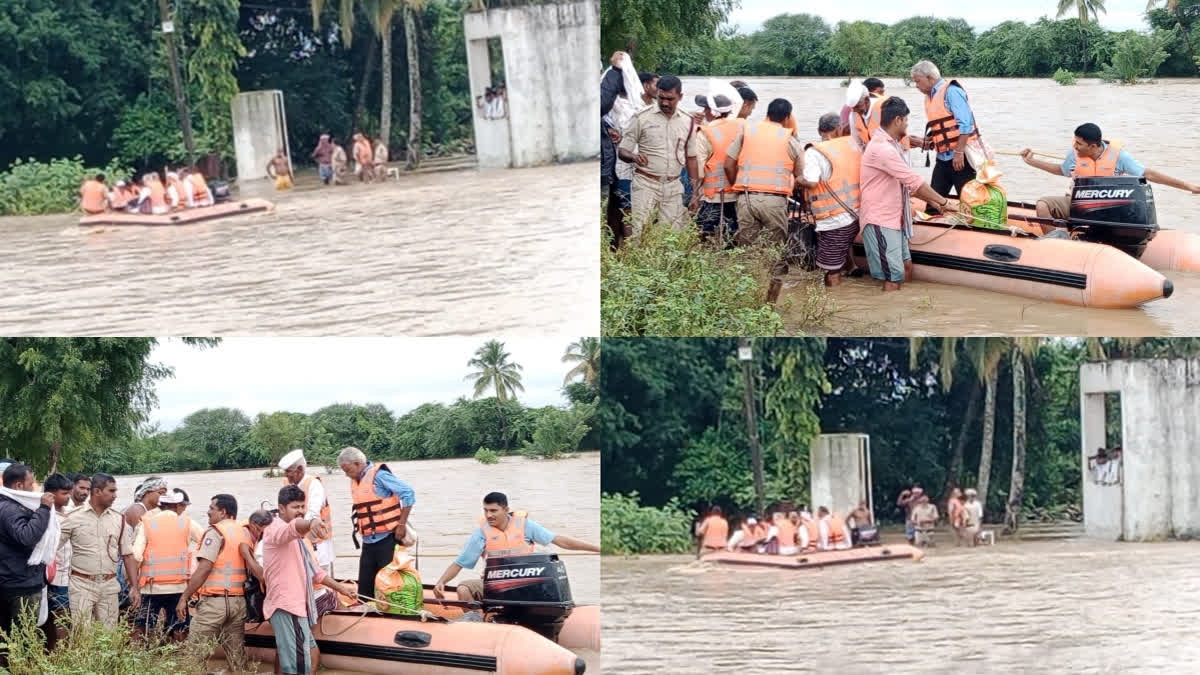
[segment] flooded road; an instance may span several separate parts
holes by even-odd
[[[1122,86],[1087,78],[1074,87],[1062,87],[1050,79],[963,78],[982,135],[995,150],[1019,150],[1024,147],[1062,156],[1070,149],[1074,128],[1087,120],[1099,124],[1106,138],[1119,139],[1142,165],[1189,182],[1200,182],[1200,173],[1189,160],[1189,150],[1200,146],[1200,132],[1190,122],[1194,117],[1193,103],[1200,90],[1200,81],[1163,79],[1153,84]],[[808,327],[814,333],[877,335],[898,334],[1193,335],[1200,331],[1200,273],[1165,272],[1175,285],[1174,296],[1133,310],[1086,309],[961,287],[916,282],[906,285],[903,292],[885,297],[866,279],[853,280],[829,293],[837,310],[825,326]],[[824,112],[839,112],[844,102],[844,89],[837,78],[745,78],[760,100],[752,119],[765,118],[767,102],[780,96],[791,101],[805,142],[817,139],[816,121]],[[1032,201],[1041,196],[1064,194],[1070,181],[1025,165],[1019,157],[999,156],[1002,180],[1010,199]],[[1161,227],[1200,233],[1200,196],[1154,184],[1157,217]],[[895,78],[884,78],[887,94],[903,97],[910,108],[909,129],[919,135],[926,124],[920,91]],[[707,88],[708,78],[683,78],[684,101]],[[910,152],[911,164],[928,179],[933,167],[925,168],[924,152]],[[781,298],[803,296],[798,277],[793,277]],[[783,313],[786,327],[793,331],[799,329],[804,318]],[[1169,139],[1160,133],[1164,128],[1181,130]],[[1147,123],[1144,111],[1153,110],[1153,123]]]
[[[79,228],[76,215],[0,218],[0,325],[10,333],[52,335],[140,334],[419,335],[539,332],[598,335],[599,273],[594,162],[510,170],[469,170],[403,175],[398,183],[321,188],[314,177],[302,174],[294,191],[276,194],[265,180],[241,192],[241,197],[262,196],[277,202],[276,212],[187,226]]]
[[[506,456],[496,465],[484,465],[471,458],[386,463],[391,469],[414,488],[417,500],[409,521],[419,535],[419,568],[425,583],[434,583],[461,550],[482,512],[482,496],[491,491],[503,491],[509,498],[511,508],[530,511],[531,517],[552,531],[598,544],[600,533],[599,489],[600,481],[600,453],[592,452],[557,461],[542,461]],[[208,504],[215,493],[231,493],[238,501],[240,518],[247,516],[265,500],[274,509],[283,478],[264,478],[262,469],[164,474],[170,486],[186,490],[192,502],[186,514],[205,523]],[[327,474],[324,467],[310,466],[309,470],[326,482],[331,505],[336,556],[335,575],[342,578],[357,578],[358,563],[349,525],[350,483],[343,473]],[[578,604],[600,603],[600,555],[553,549],[561,555],[568,569],[573,597]],[[134,488],[146,475],[119,476],[116,507],[122,510],[132,502]],[[464,570],[458,579],[478,577],[476,571]]]
[[[781,672],[860,673],[1188,673],[1200,653],[1193,629],[1200,616],[1200,577],[1194,573],[1200,542],[1135,544],[1077,540],[1005,543],[974,549],[937,548],[918,564],[906,561],[839,566],[818,570],[786,571],[736,567],[710,568],[700,575],[685,567],[692,556],[652,556],[630,560],[604,558],[604,672],[641,673]]]

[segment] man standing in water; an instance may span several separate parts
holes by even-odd
[[[623,135],[618,151],[619,159],[635,164],[632,186],[632,240],[639,237],[643,227],[657,219],[677,229],[682,227],[684,222],[683,187],[679,178],[684,167],[690,163],[689,173],[694,176],[698,171],[695,158],[686,156],[690,139],[694,129],[694,120],[677,107],[682,95],[682,84],[676,76],[666,75],[658,80],[658,105],[644,110],[634,116],[629,128]]]
[[[330,142],[330,136],[324,133],[320,135],[318,144],[310,156],[317,162],[319,176],[324,185],[329,185],[333,177],[333,169],[332,164],[333,146]]]
[[[306,460],[302,449],[295,449],[283,456],[277,465],[284,471],[284,483],[297,485],[305,492],[305,520],[320,519],[325,526],[326,534],[322,539],[311,533],[307,536],[314,547],[318,563],[328,574],[333,575],[333,563],[335,558],[332,537],[333,532],[331,512],[323,482],[318,475],[306,473]]]
[[[335,138],[331,138],[332,152],[331,157],[333,173],[333,177],[332,181],[334,185],[345,185],[345,175],[347,170],[348,158],[345,149],[339,144]]]
[[[434,588],[434,595],[440,599],[444,597],[445,585],[463,569],[473,569],[481,557],[504,557],[533,554],[535,550],[534,543],[546,546],[554,544],[567,549],[600,553],[600,547],[563,535],[557,535],[528,518],[525,511],[509,512],[506,494],[492,491],[483,498],[483,514],[462,552],[439,579]],[[456,585],[460,601],[481,601],[484,595],[484,584],[482,579],[467,579]]]
[[[351,481],[352,493],[352,516],[354,523],[354,544],[358,547],[357,536],[362,535],[362,551],[359,561],[358,594],[370,598],[375,598],[374,585],[376,574],[393,559],[395,545],[405,540],[408,533],[407,523],[410,511],[415,502],[415,495],[411,487],[394,475],[386,465],[370,462],[359,448],[347,447],[342,449],[338,457],[338,466]],[[324,535],[323,528],[316,534]]]
[[[912,544],[914,537],[914,530],[911,516],[913,507],[916,505],[916,501],[923,493],[923,488],[915,482],[910,489],[903,490],[898,497],[897,502],[897,506],[903,510],[905,518],[905,535],[907,540]]]
[[[793,192],[797,180],[803,177],[803,149],[798,139],[782,125],[791,117],[792,105],[786,100],[778,97],[768,104],[767,120],[746,123],[739,129],[736,137],[728,147],[724,167],[727,180],[737,195],[738,241],[739,246],[750,246],[762,240],[769,244],[781,244],[786,241],[788,228],[787,199]],[[779,263],[772,274],[778,274],[786,270],[786,264]]]
[[[275,188],[280,191],[291,189],[293,186],[292,175],[290,162],[283,149],[279,148],[276,155],[271,159],[267,167],[267,177],[275,180]]]

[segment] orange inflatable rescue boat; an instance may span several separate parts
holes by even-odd
[[[837,565],[882,561],[899,561],[903,560],[920,561],[925,555],[922,550],[907,544],[861,547],[842,550],[822,551],[789,555],[777,555],[741,552],[718,551],[701,556],[700,561],[725,564],[796,569],[818,568]]]
[[[154,226],[184,225],[260,212],[274,210],[274,204],[267,200],[256,198],[219,203],[212,206],[193,208],[160,215],[137,214],[120,211],[102,213],[84,216],[79,221],[79,226],[116,225],[131,225]]]

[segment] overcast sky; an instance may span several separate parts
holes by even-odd
[[[859,0],[848,3],[799,1],[781,3],[776,0],[740,0],[741,7],[733,10],[728,23],[738,26],[742,34],[757,31],[765,20],[782,13],[807,13],[820,16],[832,26],[839,21],[869,20],[889,24],[914,16],[925,15],[949,18],[963,18],[976,29],[977,34],[997,24],[1010,19],[1031,23],[1043,16],[1053,19],[1056,13],[1056,3],[1051,0],[1007,0],[1003,2],[942,2],[927,0],[911,0],[903,2],[892,0]],[[1146,0],[1111,0],[1106,3],[1107,12],[1099,15],[1100,26],[1112,30],[1149,30],[1144,17]]]
[[[158,422],[164,431],[174,428],[189,414],[204,407],[235,407],[253,418],[258,413],[282,410],[309,413],[334,402],[366,403],[381,402],[399,415],[427,402],[451,403],[460,396],[472,396],[472,385],[463,379],[469,371],[467,363],[486,338],[225,338],[217,348],[199,349],[175,340],[160,339],[151,360],[174,367],[175,377],[157,382],[158,408],[151,413],[151,422]],[[529,406],[562,405],[567,403],[561,392],[563,378],[571,366],[560,361],[571,338],[503,339],[512,361],[522,365],[524,392],[517,397]]]

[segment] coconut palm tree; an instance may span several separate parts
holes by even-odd
[[[1026,450],[1025,426],[1026,396],[1025,374],[1026,356],[1015,343],[1010,352],[1012,365],[1013,383],[1013,459],[1009,493],[1006,507],[1004,531],[1008,533],[1015,532],[1019,526],[1020,512],[1023,496]]]
[[[583,337],[569,345],[562,358],[562,363],[575,363],[574,367],[567,373],[564,379],[564,386],[576,377],[581,376],[586,384],[594,384],[597,373],[601,347],[599,338],[591,337]]]
[[[1087,42],[1084,27],[1088,22],[1090,15],[1092,21],[1098,21],[1098,13],[1106,13],[1104,0],[1059,0],[1057,6],[1057,18],[1061,18],[1074,7],[1077,11],[1080,24],[1081,36],[1083,40],[1083,71],[1087,71]]]
[[[1181,33],[1184,38],[1188,51],[1190,61],[1200,74],[1200,62],[1197,62],[1191,41],[1189,32],[1183,22],[1180,12],[1179,0],[1161,0],[1164,5],[1166,10],[1174,15]],[[1148,0],[1147,6],[1147,10],[1153,9],[1161,2],[1158,0]]]
[[[420,165],[421,149],[423,102],[421,90],[419,43],[419,34],[417,24],[417,13],[424,9],[425,0],[398,0],[403,2],[403,7],[408,70],[408,82],[410,98],[410,124],[406,152],[406,168],[411,171]]]
[[[490,340],[474,352],[474,356],[467,365],[478,370],[469,374],[463,379],[473,380],[474,390],[474,398],[478,398],[491,387],[496,397],[501,403],[514,396],[516,391],[524,391],[520,373],[522,366],[509,360],[510,354],[505,351],[504,343],[496,340]]]

